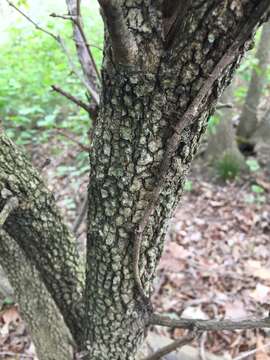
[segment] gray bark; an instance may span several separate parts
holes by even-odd
[[[223,57],[230,46],[247,25],[252,15],[252,6],[243,7],[235,13],[219,1],[193,1],[184,11],[177,14],[177,30],[164,31],[161,12],[158,6],[159,2],[141,1],[134,2],[101,0],[106,27],[105,32],[106,44],[103,68],[103,89],[100,114],[97,121],[90,153],[91,169],[89,193],[88,240],[87,261],[88,265],[86,285],[88,325],[86,339],[89,351],[89,359],[133,359],[145,336],[151,307],[146,304],[135,280],[133,269],[135,243],[138,230],[148,216],[139,256],[139,273],[146,296],[151,296],[151,286],[158,261],[161,255],[168,221],[181,196],[185,175],[206,126],[208,117],[218,97],[229,82],[233,72],[243,53],[243,47],[237,48],[234,59],[229,65]],[[175,127],[180,127],[178,119],[182,117],[190,120],[179,136],[175,150]],[[211,84],[207,92],[201,95],[207,81]],[[159,196],[153,207],[157,186]],[[174,142],[173,149],[168,149],[172,138]],[[166,43],[166,33],[170,33],[169,43]],[[218,72],[219,81],[212,80]],[[199,97],[197,106],[192,102]]]
[[[1,255],[0,262],[8,275],[15,292],[15,298],[20,306],[20,310],[23,318],[27,323],[33,340],[37,350],[39,360],[73,360],[74,341],[58,309],[35,268],[27,258],[18,245],[3,229],[0,229],[0,251]]]
[[[261,37],[256,55],[256,57],[258,60],[258,65],[253,69],[252,73],[251,80],[248,91],[245,101],[240,119],[238,130],[238,134],[240,138],[248,140],[251,137],[258,126],[258,108],[261,96],[264,90],[266,82],[265,80],[266,74],[267,69],[269,65],[270,53],[270,22],[268,22],[263,25]]]
[[[19,205],[10,213],[2,228],[16,243],[34,266],[58,307],[78,346],[88,348],[88,360],[133,360],[146,334],[152,313],[151,304],[144,298],[151,296],[153,280],[157,264],[161,255],[168,221],[181,196],[186,173],[207,124],[207,120],[218,98],[231,79],[233,72],[250,43],[250,37],[270,5],[267,0],[238,2],[232,1],[221,2],[217,0],[182,2],[165,1],[161,7],[161,1],[123,0],[100,0],[105,22],[105,53],[102,73],[103,85],[100,114],[95,129],[90,153],[91,167],[89,194],[87,261],[85,293],[75,241],[62,221],[52,196],[47,190],[40,177],[17,147],[1,133],[0,140],[0,194],[5,187],[18,199]],[[5,206],[5,199],[0,196],[0,210]],[[134,273],[138,261],[139,274]],[[138,242],[140,229],[142,242]],[[142,290],[138,283],[138,276],[141,281]]]
[[[3,190],[7,189],[19,200],[19,205],[10,215],[2,227],[8,235],[15,240],[25,253],[28,258],[33,262],[40,273],[42,279],[62,313],[74,336],[78,341],[82,336],[83,303],[82,305],[83,278],[80,262],[76,247],[76,241],[63,223],[52,194],[47,189],[36,169],[30,163],[25,155],[0,130],[0,208],[2,209],[6,202],[2,195]]]

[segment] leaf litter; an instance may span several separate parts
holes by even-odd
[[[228,183],[224,185],[213,183],[200,177],[192,177],[192,190],[185,193],[172,221],[167,237],[164,252],[158,268],[158,275],[155,281],[155,292],[153,296],[153,303],[157,311],[173,316],[182,316],[206,319],[221,319],[226,318],[234,320],[267,316],[269,309],[270,281],[270,251],[269,246],[270,224],[270,203],[269,198],[270,184],[264,173],[254,180],[264,189],[265,201],[257,201],[251,190],[252,179]],[[76,158],[80,150],[55,140],[54,144],[40,146],[40,152],[35,151],[34,161],[38,168],[44,161],[45,154],[51,154],[52,148],[61,147],[61,153],[54,156],[49,155],[51,162],[42,172],[50,188],[55,194],[56,200],[71,228],[78,213],[86,193],[88,178],[87,170],[83,175],[62,170],[76,167]],[[242,356],[257,360],[268,360],[270,352],[267,340],[268,330],[260,330],[228,331],[208,333],[203,342],[205,347],[209,352],[240,360]],[[0,359],[36,359],[34,346],[26,326],[20,316],[17,305],[7,309],[2,309],[0,316]],[[184,331],[179,328],[169,331],[164,328],[149,329],[152,334],[157,334],[176,338],[183,335]],[[82,224],[78,235],[80,248],[84,250],[85,224]]]

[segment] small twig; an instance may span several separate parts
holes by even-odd
[[[31,23],[36,27],[36,29],[41,31],[52,37],[57,41],[58,41],[58,36],[57,36],[53,33],[43,28],[36,22],[32,19],[20,9],[18,7],[8,0],[6,0],[9,5],[10,6],[12,7],[18,12]]]
[[[18,207],[18,200],[16,197],[12,196],[12,194],[9,190],[5,189],[4,188],[1,192],[1,194],[2,198],[7,199],[7,200],[3,208],[0,213],[0,228],[2,228],[8,217],[13,210]]]
[[[52,90],[53,90],[59,93],[77,105],[85,110],[91,115],[92,109],[91,107],[79,99],[63,90],[63,89],[56,85],[53,85],[51,86]]]
[[[86,37],[81,24],[77,17],[77,19],[72,21],[77,25],[78,28],[84,43],[90,58],[93,66],[95,70],[97,77],[100,83],[101,81],[101,77],[91,51]]]
[[[51,159],[50,158],[46,158],[42,165],[40,166],[40,170],[42,170],[46,167],[51,163]]]
[[[207,339],[207,332],[203,332],[199,340],[199,354],[200,360],[207,360],[207,358],[205,352],[205,343]]]
[[[185,336],[179,339],[174,341],[168,345],[160,349],[153,354],[143,359],[144,360],[156,360],[160,359],[167,354],[180,348],[194,340],[198,335],[197,331],[193,331],[191,332]]]
[[[94,90],[89,81],[86,81],[81,75],[73,61],[71,56],[66,46],[64,41],[59,35],[55,35],[55,34],[45,29],[38,25],[38,23],[33,20],[26,14],[11,2],[8,0],[6,0],[10,6],[14,8],[17,11],[31,23],[39,30],[54,38],[54,39],[61,47],[67,58],[69,65],[73,71],[79,79],[85,86],[96,104],[99,104],[99,97],[98,93]]]
[[[241,360],[260,351],[265,349],[269,347],[270,347],[270,342],[268,342],[268,343],[258,348],[245,352],[234,358],[232,359],[235,360]]]
[[[171,319],[170,317],[164,316],[157,314],[153,314],[150,319],[150,324],[155,325],[173,328],[177,328],[188,329],[192,330],[194,327],[200,331],[211,331],[234,330],[247,329],[266,328],[270,328],[270,318],[264,318],[260,320],[248,320],[246,319],[241,321],[221,320],[212,320],[190,319],[183,318],[175,319]]]
[[[34,359],[35,357],[35,355],[33,354],[25,354],[12,352],[6,351],[0,351],[0,357],[4,356],[15,357],[17,359],[18,356],[18,359],[21,358]]]
[[[81,0],[76,0],[76,5],[77,17],[80,17],[81,15]]]
[[[64,129],[57,128],[53,130],[55,131],[55,132],[65,137],[76,144],[79,148],[83,151],[89,152],[90,148],[80,142],[70,135],[66,133],[65,133]]]
[[[73,230],[74,234],[76,234],[86,214],[87,210],[88,201],[88,197],[86,196],[85,196],[81,209],[78,216],[75,221],[73,226]]]
[[[218,104],[217,104],[216,108],[217,110],[227,108],[232,109],[233,108],[233,104],[229,103],[225,104],[220,103]]]
[[[77,46],[77,52],[80,63],[83,71],[88,80],[90,81],[89,74],[94,77],[94,80],[101,82],[101,77],[91,51],[86,37],[83,29],[82,22],[80,14],[80,0],[75,0],[66,0],[67,7],[73,24],[73,37],[74,41]],[[85,59],[84,53],[85,51],[88,58],[85,62]],[[82,45],[82,52],[78,45]],[[76,4],[74,2],[76,1]],[[74,9],[74,3],[75,7]]]
[[[63,39],[59,36],[58,39],[60,41],[58,41],[67,57],[69,64],[72,69],[80,80],[85,86],[92,97],[94,102],[98,105],[99,105],[99,96],[98,94],[91,85],[89,81],[85,80],[83,76],[81,76],[81,75],[73,61]]]
[[[63,19],[64,20],[71,20],[76,17],[69,14],[62,15],[54,13],[52,13],[51,12],[50,17]]]

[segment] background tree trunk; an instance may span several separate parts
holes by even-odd
[[[248,139],[251,137],[258,126],[258,116],[257,112],[261,96],[264,90],[266,81],[265,80],[266,75],[266,71],[269,65],[270,53],[270,23],[269,21],[263,25],[262,32],[257,51],[256,56],[258,60],[258,64],[254,68],[252,72],[251,80],[248,91],[243,108],[237,132],[239,137],[243,139]]]
[[[208,146],[206,151],[206,155],[209,162],[215,165],[218,162],[225,158],[224,157],[228,158],[241,170],[245,169],[246,166],[244,157],[241,153],[238,147],[236,140],[236,136],[232,121],[234,109],[233,87],[232,83],[224,92],[220,99],[221,104],[232,104],[232,108],[225,108],[219,111],[219,123],[215,126],[213,135],[211,132],[208,136]]]

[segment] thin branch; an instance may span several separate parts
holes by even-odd
[[[205,352],[205,343],[207,339],[207,332],[203,332],[199,340],[199,356],[200,360],[207,360],[207,358]]]
[[[8,0],[6,0],[8,4],[18,12],[26,19],[35,26],[36,29],[41,31],[52,37],[57,41],[58,41],[58,36],[57,36],[53,33],[43,28],[36,22],[32,19],[15,5],[11,2]]]
[[[174,341],[168,345],[160,349],[156,352],[149,356],[143,359],[144,360],[156,360],[160,359],[167,354],[180,348],[186,345],[195,339],[198,335],[197,331],[193,331],[181,338]]]
[[[73,61],[71,56],[66,46],[64,41],[59,35],[55,35],[55,34],[45,29],[38,25],[38,23],[33,20],[26,14],[11,2],[8,0],[6,0],[11,7],[12,7],[24,17],[31,23],[34,25],[36,29],[45,33],[53,38],[60,45],[66,56],[68,60],[69,64],[69,65],[79,79],[85,86],[92,97],[94,101],[98,106],[99,103],[99,95],[91,85],[90,82],[85,80],[81,75]]]
[[[7,200],[3,208],[0,213],[0,229],[2,228],[8,217],[13,210],[18,207],[18,200],[16,197],[12,196],[12,194],[9,190],[5,189],[3,189],[1,193],[1,195],[4,199],[8,199]]]
[[[76,0],[76,5],[77,15],[78,17],[81,16],[81,7],[80,9],[81,4],[81,0]]]
[[[232,359],[235,360],[241,360],[245,358],[250,356],[251,355],[255,354],[260,351],[264,350],[269,347],[270,347],[270,342],[269,342],[264,345],[258,348],[248,351],[245,352],[234,358]]]
[[[139,264],[141,245],[144,231],[155,208],[158,200],[160,192],[166,180],[167,174],[170,167],[171,161],[177,150],[182,133],[182,131],[193,123],[200,114],[201,109],[201,105],[206,96],[210,93],[213,85],[220,75],[228,66],[232,64],[240,53],[244,44],[251,35],[254,28],[265,13],[269,10],[270,6],[269,0],[262,1],[254,10],[253,16],[241,29],[240,33],[232,44],[221,58],[195,97],[188,108],[178,120],[175,126],[175,132],[169,140],[167,146],[160,168],[159,175],[159,180],[157,185],[152,194],[151,199],[134,234],[133,263],[133,270],[136,286],[144,301],[149,303],[149,300],[144,291],[140,277],[139,270]]]
[[[0,357],[4,356],[5,358],[6,356],[11,357],[17,359],[21,358],[25,358],[29,360],[29,359],[33,360],[37,357],[33,354],[28,354],[18,353],[7,351],[0,351]]]
[[[72,20],[73,28],[73,38],[77,49],[77,53],[82,69],[87,81],[91,83],[91,87],[97,85],[97,83],[101,82],[101,77],[91,51],[86,37],[84,32],[81,18],[80,13],[80,0],[66,0],[67,7],[69,12],[70,18]]]
[[[73,70],[77,76],[85,86],[92,97],[94,102],[98,105],[99,105],[99,96],[98,94],[92,86],[90,82],[83,77],[81,75],[73,61],[71,56],[65,44],[64,40],[60,37],[58,37],[58,41],[67,57],[67,58],[69,62],[70,66]]]
[[[77,218],[74,223],[72,230],[73,230],[74,234],[76,234],[87,212],[88,200],[88,199],[87,195],[86,195],[82,205],[81,209]]]
[[[57,85],[53,85],[51,86],[52,90],[53,90],[59,93],[77,105],[87,111],[90,115],[90,117],[93,110],[93,108],[92,108],[88,105],[76,97],[68,93],[58,86]]]
[[[227,108],[232,109],[233,108],[233,104],[229,103],[225,104],[219,103],[221,104],[217,104],[216,109],[217,110]]]
[[[80,142],[70,135],[64,132],[64,129],[57,128],[59,129],[54,129],[55,132],[65,137],[76,144],[82,151],[89,152],[90,148],[87,146],[86,146]]]
[[[80,32],[81,36],[83,40],[83,42],[87,50],[89,56],[91,60],[93,66],[95,70],[97,77],[100,83],[101,81],[101,77],[91,51],[86,37],[82,27],[81,23],[78,19],[74,20],[73,18],[73,21],[77,26]]]
[[[150,319],[150,324],[155,325],[173,328],[179,328],[192,330],[195,328],[200,331],[211,331],[234,330],[247,329],[266,328],[270,328],[270,318],[264,318],[260,320],[244,320],[240,321],[222,320],[211,320],[191,319],[181,318],[177,319],[173,319],[167,316],[163,316],[158,314],[153,314]]]

